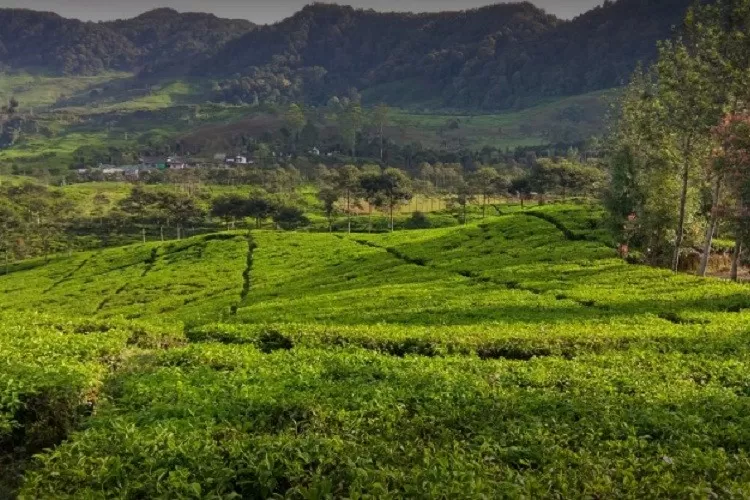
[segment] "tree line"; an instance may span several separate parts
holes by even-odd
[[[167,177],[120,185],[128,190],[126,195],[98,191],[85,200],[80,194],[70,195],[68,190],[76,191],[76,185],[61,190],[34,183],[0,186],[0,251],[7,262],[75,250],[131,243],[145,239],[169,239],[234,227],[250,218],[257,228],[269,219],[279,229],[311,227],[311,213],[324,216],[330,231],[342,217],[346,219],[345,231],[352,231],[353,216],[367,214],[367,226],[356,229],[374,231],[373,215],[381,212],[387,219],[387,228],[393,230],[400,207],[416,197],[429,201],[439,200],[438,210],[452,214],[461,223],[468,221],[470,205],[476,205],[483,218],[488,215],[488,207],[498,198],[512,198],[523,204],[534,198],[542,200],[546,197],[590,196],[596,193],[604,174],[597,161],[584,161],[571,150],[568,157],[529,159],[530,164],[479,164],[469,171],[461,163],[421,162],[411,174],[403,170],[376,164],[313,165],[297,168],[291,164],[269,168],[250,167],[240,169],[168,171]],[[211,191],[220,184],[236,186],[221,188],[243,194],[216,195]],[[422,227],[430,221],[418,213],[408,227]],[[217,173],[239,175],[235,182],[217,182]]]
[[[750,72],[750,40],[747,35],[750,24],[750,3],[746,0],[721,0],[709,5],[699,5],[689,10],[680,36],[660,44],[658,60],[648,68],[637,70],[623,95],[618,125],[613,137],[609,164],[611,181],[605,200],[611,216],[612,226],[625,249],[637,248],[648,262],[678,270],[687,254],[700,252],[699,274],[706,275],[714,237],[718,235],[730,236],[735,241],[731,276],[735,279],[750,238],[750,88],[747,83]]]

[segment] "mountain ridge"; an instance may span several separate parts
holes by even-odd
[[[154,9],[131,19],[91,22],[67,19],[56,14],[20,9],[0,9],[0,64],[11,70],[37,70],[66,75],[92,75],[107,71],[129,71],[140,77],[171,77],[188,76],[212,79],[216,82],[211,100],[243,103],[262,102],[275,103],[299,100],[322,105],[334,97],[359,98],[360,93],[373,94],[385,102],[398,103],[405,93],[398,88],[409,85],[422,89],[420,99],[441,107],[494,110],[525,108],[545,98],[580,94],[619,86],[625,82],[639,61],[647,63],[656,55],[656,41],[671,36],[692,0],[617,0],[595,8],[570,20],[562,20],[528,2],[499,4],[467,10],[426,13],[387,13],[328,3],[312,3],[286,19],[270,25],[256,25],[248,21],[223,19],[211,14],[178,12],[167,8]]]

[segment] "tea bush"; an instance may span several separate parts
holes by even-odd
[[[0,496],[27,498],[430,498],[742,498],[750,496],[750,293],[747,286],[628,264],[617,257],[602,228],[599,206],[561,204],[506,211],[466,225],[380,234],[297,233],[269,231],[233,232],[84,253],[16,265],[0,282],[3,309],[0,318]]]

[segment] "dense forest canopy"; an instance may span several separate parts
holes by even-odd
[[[528,3],[499,4],[475,10],[426,14],[383,13],[330,4],[314,4],[276,25],[258,27],[246,21],[220,19],[210,14],[182,14],[166,8],[152,11],[132,19],[101,23],[86,23],[52,14],[18,9],[0,10],[0,64],[10,69],[34,69],[57,74],[94,74],[109,70],[131,71],[141,75],[171,76],[188,74],[216,80],[213,100],[233,102],[289,102],[297,99],[320,105],[333,97],[361,93],[365,100],[430,107],[501,109],[527,107],[546,97],[569,95],[623,85],[638,62],[654,60],[656,41],[670,36],[690,2],[686,0],[669,0],[657,3],[646,0],[618,0],[596,8],[570,21],[561,20]]]
[[[31,69],[55,74],[78,75],[91,75],[111,70],[142,72],[151,72],[156,66],[176,72],[186,64],[194,64],[196,58],[207,57],[231,39],[254,28],[250,21],[221,19],[209,14],[182,14],[170,9],[158,9],[129,20],[121,20],[104,23],[95,23],[63,18],[58,14],[21,9],[0,9],[0,63],[11,69]]]

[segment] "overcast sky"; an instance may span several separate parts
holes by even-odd
[[[87,20],[102,20],[133,17],[145,11],[160,7],[169,7],[182,11],[211,12],[221,17],[248,19],[257,23],[271,23],[289,16],[313,0],[109,0],[22,0],[0,0],[0,7],[19,7],[56,12],[66,17],[72,17]],[[499,2],[476,0],[342,0],[334,3],[339,3],[385,11],[426,11],[467,9]],[[601,3],[603,0],[531,0],[536,4],[550,12],[565,18],[571,18]]]

